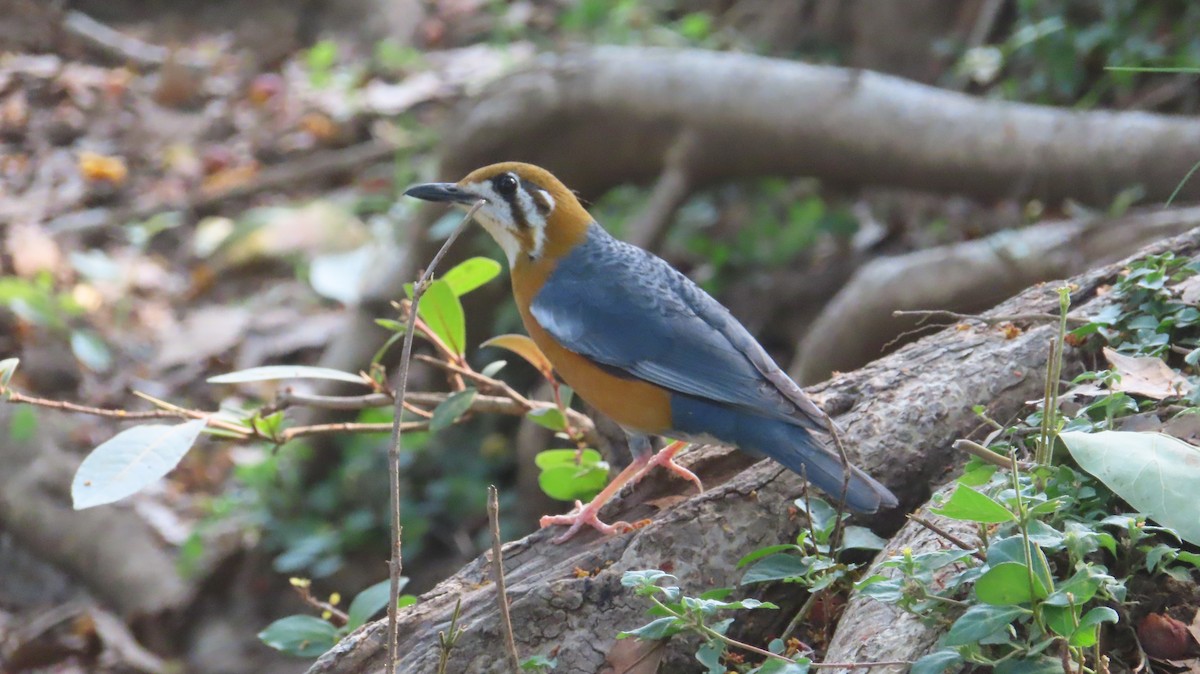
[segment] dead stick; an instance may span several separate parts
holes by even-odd
[[[412,309],[408,313],[407,325],[403,343],[399,375],[399,388],[396,396],[389,461],[392,527],[390,574],[390,588],[388,612],[388,645],[387,674],[395,674],[398,655],[398,616],[399,580],[402,569],[401,542],[400,482],[399,473],[403,434],[402,421],[415,326],[420,299],[430,283],[434,270],[449,248],[461,233],[474,214],[484,202],[480,200],[473,205],[437,253],[413,289]]]
[[[978,546],[971,546],[964,541],[929,521],[917,515],[911,514],[907,518],[950,542],[961,549],[970,552],[973,556],[981,561],[986,562],[987,558],[983,553],[979,551]]]
[[[497,601],[505,640],[505,644],[512,672],[516,674],[520,673],[520,660],[516,645],[506,590],[499,522],[498,489],[491,484],[488,488],[488,504],[487,508],[492,538],[492,563],[493,577],[496,587]]]

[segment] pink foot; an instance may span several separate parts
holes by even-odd
[[[674,457],[679,451],[688,446],[686,442],[676,441],[666,447],[652,457],[634,480],[638,480],[653,467],[660,466],[693,483],[701,494],[705,491],[699,478],[691,471],[675,462]]]
[[[542,528],[554,525],[569,525],[567,531],[552,540],[555,544],[564,543],[578,533],[583,526],[589,526],[606,535],[621,533],[633,529],[632,525],[622,521],[611,525],[604,523],[598,518],[598,514],[603,504],[597,499],[585,506],[580,501],[576,501],[576,509],[567,515],[549,515],[541,517],[539,523]]]

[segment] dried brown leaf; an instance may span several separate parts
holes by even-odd
[[[1191,386],[1188,381],[1159,358],[1126,356],[1106,347],[1103,351],[1106,358],[1121,376],[1120,382],[1114,383],[1111,389],[1158,400],[1181,396],[1190,390]]]

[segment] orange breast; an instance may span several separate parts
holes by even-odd
[[[643,381],[618,377],[600,368],[584,357],[563,347],[538,323],[528,310],[533,298],[553,269],[554,261],[548,258],[534,262],[520,261],[512,271],[514,296],[524,324],[530,336],[551,362],[559,375],[584,400],[617,423],[634,430],[654,434],[664,433],[671,428],[670,395],[665,389]]]

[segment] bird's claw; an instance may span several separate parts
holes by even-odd
[[[698,476],[687,468],[677,463],[674,459],[679,450],[687,445],[683,443],[678,443],[664,449],[653,456],[639,475],[637,480],[655,466],[659,466],[694,484],[700,493],[704,493],[704,487]]]
[[[634,526],[622,520],[611,525],[600,520],[598,516],[600,507],[593,507],[592,502],[585,506],[580,501],[576,501],[576,508],[570,513],[563,515],[549,515],[541,517],[539,523],[541,528],[556,525],[569,525],[568,530],[551,541],[557,544],[566,542],[577,534],[585,525],[589,526],[606,535],[622,533],[632,530]]]

